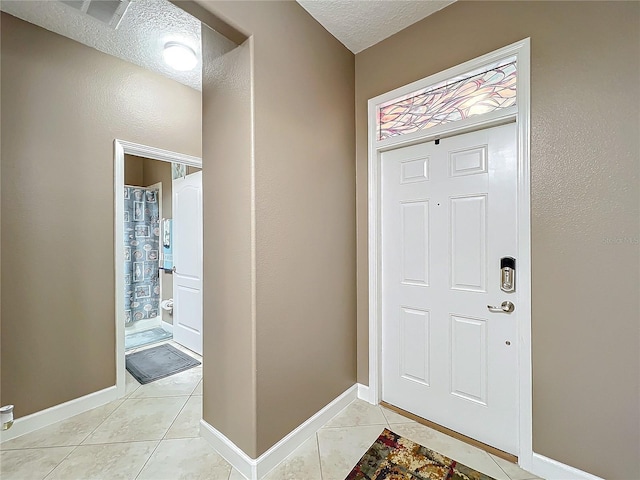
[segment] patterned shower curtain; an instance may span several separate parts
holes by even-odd
[[[160,288],[159,283],[159,215],[158,190],[149,188],[125,186],[124,193],[124,240],[125,262],[125,316],[127,325],[146,318],[153,318],[158,316],[159,312]]]

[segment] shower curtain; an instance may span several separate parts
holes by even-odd
[[[158,190],[149,188],[125,186],[124,191],[124,228],[125,278],[125,321],[127,325],[131,325],[135,322],[147,318],[153,318],[159,315],[160,288],[159,281],[159,237],[160,233],[159,220]]]

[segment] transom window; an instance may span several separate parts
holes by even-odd
[[[480,68],[415,91],[379,105],[377,109],[377,132],[379,141],[392,137],[407,134],[478,115],[484,114],[516,105],[517,71],[517,60],[513,57],[491,65],[486,65]]]

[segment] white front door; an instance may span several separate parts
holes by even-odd
[[[517,210],[516,199],[517,175],[516,124],[510,124],[443,139],[437,146],[434,141],[384,152],[381,156],[382,171],[382,338],[383,400],[436,423],[512,454],[517,454],[518,383],[517,292],[507,293],[500,290],[500,261],[502,257],[517,257]],[[499,306],[504,301],[513,301],[516,310],[511,313],[488,310],[488,305]]]
[[[197,172],[182,178],[174,179],[172,184],[173,200],[173,249],[174,263],[173,286],[174,304],[173,323],[173,335],[176,342],[199,354],[202,354],[202,273],[203,232],[202,225],[203,220],[202,211],[202,172]]]

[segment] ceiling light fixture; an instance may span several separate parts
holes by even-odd
[[[164,61],[171,67],[179,71],[186,71],[191,70],[198,64],[198,59],[194,50],[186,45],[176,42],[169,42],[165,44],[163,55]]]

